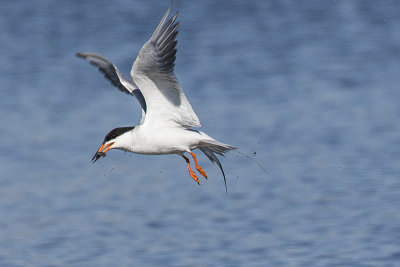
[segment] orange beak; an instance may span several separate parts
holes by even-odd
[[[101,145],[101,146],[98,150],[97,152],[100,153],[100,152],[105,153],[111,149],[113,144],[114,144],[114,142],[110,142],[112,143],[109,143],[105,145]]]
[[[93,163],[99,159],[100,158],[105,156],[107,151],[108,151],[113,147],[111,146],[115,143],[114,142],[110,142],[112,143],[109,143],[105,145],[104,144],[102,145],[101,146],[95,154],[92,159],[92,163]]]

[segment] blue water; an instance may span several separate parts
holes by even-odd
[[[174,1],[174,7],[180,10],[180,26],[176,73],[203,126],[202,130],[218,140],[236,146],[267,168],[267,175],[253,162],[240,154],[232,153],[221,159],[227,175],[228,196],[219,169],[203,156],[198,159],[210,177],[199,186],[188,176],[186,164],[179,156],[147,156],[111,151],[107,157],[91,165],[90,160],[108,131],[115,127],[139,124],[141,113],[136,99],[119,92],[90,65],[74,56],[75,52],[92,51],[104,55],[127,74],[142,44],[148,39],[168,6],[168,2],[123,0],[113,1],[6,1],[0,5],[0,266],[369,266],[394,266],[400,263],[400,105],[400,5],[398,1],[190,1]]]

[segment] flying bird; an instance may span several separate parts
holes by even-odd
[[[197,171],[207,179],[207,174],[200,166],[193,150],[200,149],[213,163],[217,163],[222,173],[226,189],[226,177],[217,155],[223,156],[226,152],[237,148],[215,140],[205,133],[192,128],[202,127],[200,122],[184,93],[174,72],[178,29],[179,24],[177,20],[178,12],[167,21],[171,8],[169,7],[150,39],[143,45],[131,69],[130,77],[124,76],[114,64],[100,55],[90,52],[76,53],[78,57],[85,59],[95,66],[122,92],[135,96],[141,105],[142,113],[140,124],[136,126],[115,128],[106,135],[102,144],[95,154],[92,159],[93,163],[105,155],[111,149],[116,149],[134,153],[150,155],[179,154],[187,163],[189,175],[200,185],[198,177],[192,169],[189,158],[185,156],[185,152],[192,155]]]

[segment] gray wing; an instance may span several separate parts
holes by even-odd
[[[118,88],[121,91],[130,95],[134,95],[139,102],[142,108],[143,112],[146,112],[147,106],[146,108],[146,103],[145,99],[143,95],[138,87],[131,78],[126,78],[119,70],[115,65],[103,57],[97,54],[89,52],[83,52],[75,54],[76,56],[87,60],[93,65],[97,67],[103,73],[106,78],[110,80],[112,84]],[[141,115],[144,116],[144,114]]]
[[[175,78],[170,76],[174,70],[176,55],[177,49],[176,51],[177,40],[175,40],[178,33],[179,21],[175,23],[178,15],[178,12],[171,18],[167,22],[166,20],[171,9],[171,6],[165,14],[149,41],[144,46],[138,56],[140,63],[135,70],[137,72],[142,72],[148,74],[165,74],[169,76],[169,78]]]
[[[200,127],[201,125],[199,120],[193,109],[187,99],[174,73],[174,67],[176,56],[176,49],[177,41],[175,40],[178,33],[179,22],[176,21],[178,12],[168,20],[167,19],[171,9],[171,6],[165,14],[150,39],[142,47],[131,69],[131,75],[136,84],[139,86],[146,100],[148,110],[146,114],[146,119],[157,121],[157,124],[165,122],[173,122],[185,127]]]
[[[158,71],[166,73],[170,73],[174,71],[175,62],[177,49],[176,48],[177,42],[176,38],[178,34],[179,21],[175,23],[178,13],[177,11],[174,16],[166,23],[162,23],[162,28],[157,28],[150,40],[154,44],[156,48],[158,53],[156,55],[155,59],[158,67]],[[166,15],[162,20],[166,20],[168,13]]]

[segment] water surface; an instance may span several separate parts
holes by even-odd
[[[227,196],[219,169],[201,155],[200,162],[210,177],[199,186],[188,176],[186,164],[179,156],[144,156],[111,151],[107,157],[91,165],[90,160],[107,132],[113,128],[137,124],[140,120],[140,108],[135,99],[120,93],[90,65],[74,56],[77,51],[92,51],[104,55],[127,74],[142,44],[148,39],[168,6],[157,1],[4,1],[0,8],[0,138],[0,266],[195,266],[394,266],[400,259],[399,166],[400,67],[400,4],[396,1],[249,1],[205,1],[193,3],[174,1],[174,7],[180,10],[180,27],[176,73],[206,132],[216,139],[236,146],[259,161],[268,170],[267,175],[250,160],[240,154],[232,153],[222,160],[227,175],[228,191]]]

